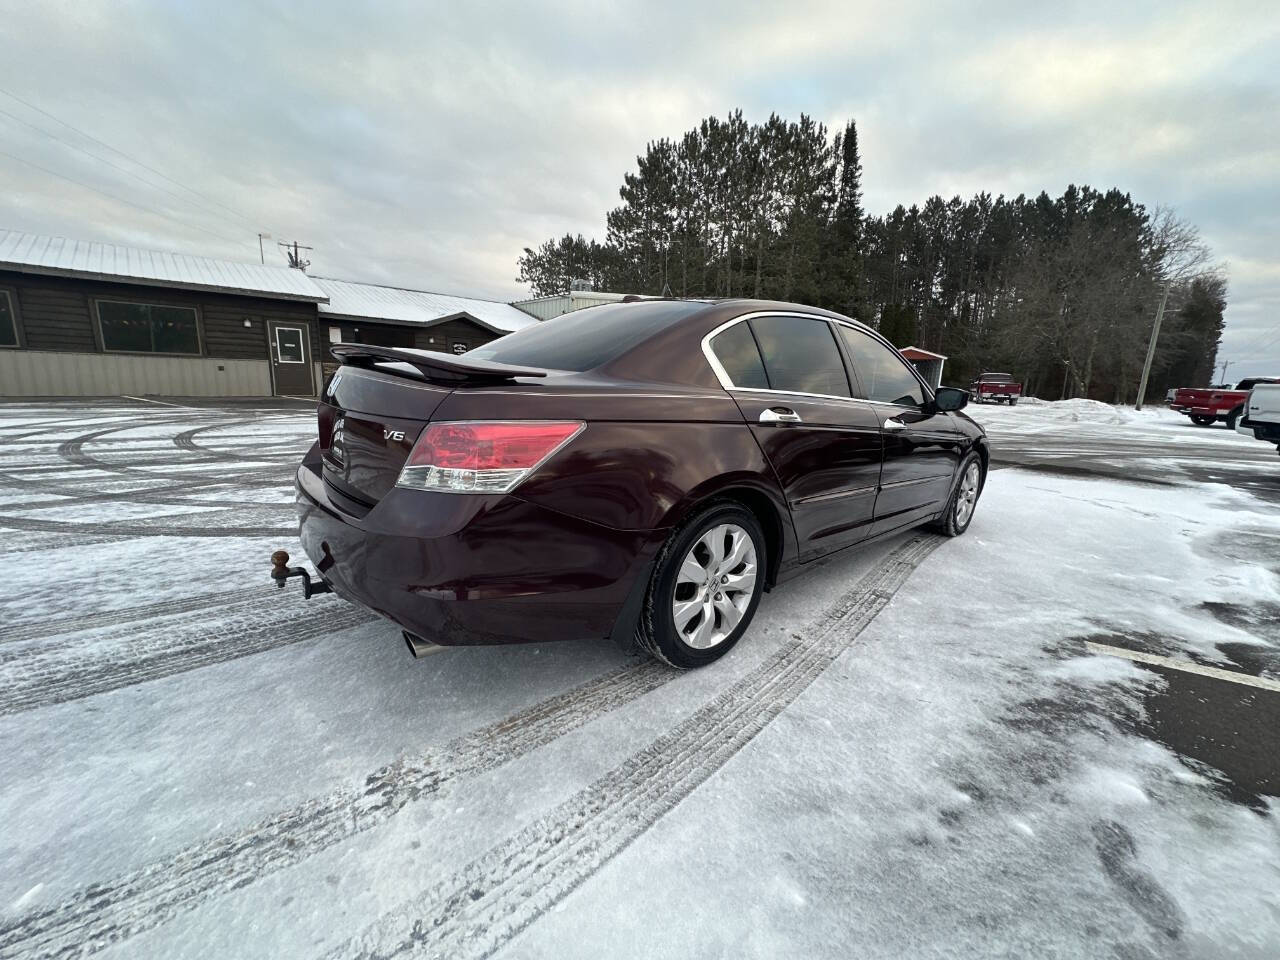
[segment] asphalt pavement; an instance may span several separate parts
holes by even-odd
[[[1145,698],[1145,716],[1133,724],[1143,735],[1167,745],[1197,771],[1206,771],[1227,797],[1265,811],[1264,796],[1280,796],[1280,604],[1243,596],[1235,603],[1209,602],[1199,606],[1222,622],[1265,638],[1273,647],[1220,642],[1216,649],[1240,674],[1274,681],[1274,690],[1148,663],[1141,666],[1165,678],[1167,683]],[[1273,444],[1249,441],[1220,424],[1202,427],[1176,416],[1146,437],[1138,430],[1113,431],[1106,425],[1081,429],[1069,424],[1028,432],[1008,428],[999,410],[984,406],[973,411],[992,433],[993,469],[1016,468],[1054,475],[1108,479],[1127,483],[1196,488],[1204,484],[1219,484],[1250,493],[1260,500],[1280,506],[1280,455]],[[1280,537],[1257,531],[1241,531],[1223,550],[1223,562],[1260,566],[1280,576]],[[1102,633],[1078,639],[1158,655],[1167,653],[1173,639],[1138,631]],[[1187,600],[1194,602],[1199,583],[1186,583]],[[1209,660],[1198,658],[1202,666],[1211,667]]]

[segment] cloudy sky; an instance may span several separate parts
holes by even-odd
[[[90,2],[0,2],[9,41],[0,65],[0,227],[248,260],[257,258],[259,231],[314,246],[312,273],[496,298],[520,297],[515,261],[523,247],[569,230],[599,236],[623,175],[649,139],[679,135],[703,117],[741,107],[751,120],[806,112],[833,127],[858,120],[867,207],[877,213],[939,194],[1059,192],[1070,182],[1125,189],[1146,205],[1169,204],[1198,226],[1231,277],[1224,358],[1233,361],[1228,377],[1280,370],[1280,7],[1272,0],[1247,3],[1008,3],[966,4],[941,13],[935,3],[808,2],[448,3]],[[267,261],[283,262],[270,240]]]

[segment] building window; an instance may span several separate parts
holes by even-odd
[[[19,347],[18,330],[19,325],[16,307],[16,298],[11,290],[0,289],[0,347]]]
[[[103,349],[108,352],[132,352],[199,355],[200,351],[197,314],[194,308],[110,301],[96,302]]]

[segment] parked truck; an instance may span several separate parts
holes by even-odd
[[[1180,388],[1175,392],[1172,409],[1189,417],[1192,422],[1199,426],[1209,426],[1216,422],[1225,422],[1228,428],[1234,431],[1244,411],[1249,392],[1258,384],[1280,384],[1280,378],[1249,378],[1239,382],[1233,389],[1219,388]]]
[[[1246,400],[1244,414],[1236,423],[1236,431],[1252,438],[1277,445],[1278,452],[1280,452],[1280,383],[1259,383],[1251,389]]]
[[[969,391],[972,399],[978,403],[993,402],[1006,402],[1011,405],[1016,405],[1017,400],[1021,397],[1022,385],[1014,380],[1009,373],[987,372],[981,374],[970,384]]]

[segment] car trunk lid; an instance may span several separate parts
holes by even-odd
[[[331,352],[343,363],[327,386],[318,409],[318,436],[325,480],[346,496],[371,507],[392,489],[417,438],[442,402],[455,390],[513,381],[515,377],[543,377],[546,371],[497,364],[417,350],[366,345],[340,345]]]

